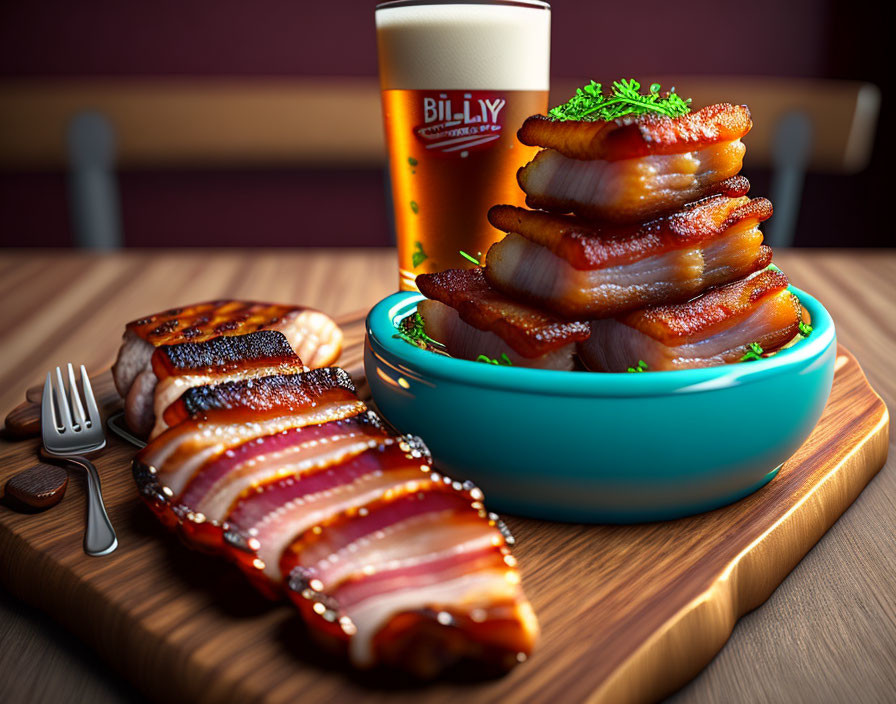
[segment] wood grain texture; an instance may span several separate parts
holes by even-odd
[[[516,553],[525,570],[527,590],[540,617],[544,636],[535,658],[501,680],[480,684],[474,695],[483,699],[570,697],[570,701],[647,702],[673,690],[696,673],[725,642],[738,616],[761,603],[850,503],[885,461],[887,410],[870,389],[853,357],[841,348],[832,399],[814,434],[767,488],[730,507],[684,520],[627,527],[569,525],[517,519],[510,523],[521,541]],[[15,558],[17,569],[0,568],[0,577],[13,592],[47,611],[100,650],[153,698],[189,701],[293,701],[317,687],[319,700],[343,700],[393,686],[381,677],[347,673],[340,663],[321,660],[307,644],[302,626],[290,607],[267,604],[244,584],[236,571],[212,558],[194,557],[153,521],[138,499],[129,469],[134,448],[115,439],[95,462],[102,476],[105,501],[119,536],[120,549],[102,560],[87,558],[74,543],[84,510],[74,502],[40,520],[0,510],[0,551]],[[0,481],[31,463],[36,442],[25,441],[0,447]],[[121,407],[107,371],[93,381],[106,416]],[[347,368],[358,377],[357,352],[361,319],[348,326]],[[449,701],[461,693],[448,683],[429,688],[426,700]],[[78,594],[75,608],[60,608],[59,592]],[[411,687],[400,696],[418,702],[421,693]],[[570,592],[588,595],[571,600]]]
[[[428,700],[443,701],[460,696],[489,702],[500,698],[515,701],[530,697],[558,697],[565,701],[580,701],[593,686],[596,676],[604,683],[603,695],[653,696],[661,693],[652,689],[655,678],[633,678],[619,662],[634,663],[633,667],[671,667],[678,677],[689,677],[725,638],[738,609],[757,605],[782,574],[753,590],[742,589],[742,574],[757,567],[745,561],[728,575],[727,583],[713,588],[733,598],[718,613],[706,609],[719,599],[685,599],[677,584],[664,590],[657,586],[670,565],[675,569],[686,567],[688,583],[705,579],[708,573],[688,561],[697,548],[706,546],[698,534],[682,522],[613,529],[562,525],[555,534],[556,525],[524,521],[512,521],[521,544],[517,552],[523,568],[525,583],[545,627],[544,643],[532,661],[505,680],[471,685],[453,683],[430,686],[424,691]],[[302,701],[326,701],[337,692],[371,700],[390,699],[420,699],[420,693],[350,675],[304,651],[291,612],[259,602],[237,576],[215,562],[188,552],[163,536],[148,515],[116,507],[111,518],[135,536],[132,547],[139,552],[122,567],[103,560],[89,560],[80,553],[80,525],[66,534],[62,527],[52,556],[61,565],[54,567],[41,558],[39,568],[45,571],[44,583],[54,584],[74,573],[79,579],[127,582],[130,588],[124,599],[141,615],[142,627],[127,631],[133,647],[142,651],[138,664],[130,666],[129,676],[145,683],[147,672],[167,660],[168,678],[181,676],[191,665],[208,672],[211,663],[227,661],[227,670],[237,672],[246,687],[259,687],[284,665],[283,658],[300,673],[311,673],[302,690]],[[859,625],[872,621],[877,629],[869,635],[864,629],[854,634],[840,629],[837,640],[827,639],[824,651],[828,659],[799,659],[812,644],[783,653],[773,639],[777,613],[773,614],[772,627],[763,623],[745,645],[738,645],[738,634],[704,675],[680,694],[693,700],[753,701],[757,692],[777,692],[770,699],[780,699],[786,691],[795,702],[809,699],[812,688],[796,689],[789,685],[801,672],[806,673],[798,682],[814,681],[816,701],[831,700],[831,692],[864,691],[868,700],[883,699],[884,687],[892,682],[892,671],[882,667],[892,663],[893,603],[892,583],[876,582],[873,571],[885,576],[892,572],[893,551],[886,551],[893,534],[892,513],[877,512],[869,521],[865,535],[870,547],[849,541],[845,550],[827,560],[828,573],[809,576],[818,593],[824,596],[836,573],[836,564],[870,548],[880,553],[880,560],[863,565],[865,571],[836,591],[840,593],[852,586],[861,588]],[[841,468],[811,493],[801,505],[815,520],[799,522],[797,534],[805,546],[786,556],[784,570],[789,568],[846,505],[858,488],[832,479],[844,475]],[[858,309],[853,296],[825,297],[822,287],[835,295],[839,288],[832,284],[827,269],[838,269],[840,262],[832,256],[794,257],[792,268],[786,255],[778,258],[797,284],[819,296],[841,324],[835,305],[850,302]],[[79,326],[69,326],[62,318],[62,329],[49,327],[50,341],[33,336],[18,340],[24,346],[35,343],[29,352],[37,359],[33,362],[35,379],[40,377],[40,370],[80,348],[72,346],[70,335],[80,336]],[[621,627],[620,612],[644,600],[658,602],[665,608],[696,605],[686,613],[697,614],[673,629],[658,630],[642,610],[634,622]],[[880,287],[866,293],[861,284],[862,302],[885,302],[893,289],[886,276],[895,268],[893,258],[869,258],[860,262],[864,281],[879,276]],[[108,633],[127,616],[111,604],[104,610],[85,609],[92,621],[105,635],[93,644],[114,662],[124,649],[111,642]],[[386,292],[394,286],[392,262],[388,253],[370,252],[371,260],[355,259],[355,275],[365,271],[372,286],[381,281]],[[89,668],[76,664],[53,676],[60,679],[54,691],[63,702],[67,691],[83,691],[85,679],[90,678]],[[241,635],[250,622],[261,641],[273,635],[280,639],[279,655],[258,662],[250,655],[256,651]],[[269,269],[284,274],[294,269],[308,278],[310,261],[326,262],[326,255],[316,253],[279,258]],[[696,628],[712,642],[705,652],[689,651],[668,635],[685,628]],[[313,297],[326,294],[318,289],[303,287],[304,298],[288,297],[336,313],[373,302],[374,294],[368,299],[343,299],[341,308],[323,305]],[[143,260],[161,267],[149,276],[145,269],[134,272],[133,283],[138,289],[154,277],[158,283],[167,264],[178,270],[177,258],[156,254]],[[151,646],[160,633],[193,654],[190,660],[162,658]],[[885,309],[876,316],[867,311],[871,326],[886,329],[882,336],[872,331],[871,340],[884,340],[883,353],[892,343],[892,319]],[[851,672],[837,672],[837,663],[851,658],[860,638],[865,675],[858,682]],[[68,507],[83,521],[83,499],[76,482],[61,505],[43,516],[48,519]],[[813,622],[821,621],[822,633],[826,633],[825,624],[849,623],[850,600],[844,599],[835,614],[814,612]],[[693,519],[713,540],[723,542],[728,533],[718,524],[718,511]],[[648,554],[652,556],[650,568],[658,578],[645,578],[632,582],[631,561]],[[221,618],[216,629],[221,638],[210,641],[193,628],[211,613]],[[756,673],[788,657],[797,667],[767,681]],[[662,634],[639,656],[621,656],[645,632]],[[135,305],[128,295],[100,303],[96,317],[112,316],[115,308]],[[3,392],[11,399],[7,409],[19,401],[25,384],[21,374],[15,380],[15,397],[9,387],[13,379],[4,372]],[[868,441],[864,450],[853,453],[846,463],[861,459],[864,452],[880,455],[887,439],[879,434],[876,442]],[[812,624],[798,621],[780,623],[780,629],[800,640]],[[34,563],[18,558],[3,562],[4,575],[19,575]],[[172,606],[157,589],[172,579],[184,593],[176,597]],[[855,426],[839,416],[832,419],[829,436],[855,431]],[[789,471],[784,471],[767,489],[737,506],[745,510],[764,493],[785,484]],[[297,692],[286,682],[269,691],[273,701],[286,699]],[[738,529],[763,532],[752,511],[746,511]],[[619,604],[601,596],[611,584],[625,585]],[[72,592],[70,599],[81,600],[96,596],[95,590],[82,585]],[[838,373],[838,388],[847,388],[842,381],[852,376],[853,364],[845,364]],[[718,661],[730,653],[741,658],[718,674]],[[850,405],[850,413],[871,413],[876,403]],[[845,322],[847,334],[851,325],[862,329],[863,316],[854,314]],[[673,553],[684,545],[694,547],[683,561],[673,559]],[[320,275],[340,278],[332,260]],[[767,645],[772,655],[757,662],[755,651]],[[625,549],[603,552],[614,539],[624,543]],[[98,687],[113,701],[119,691],[111,686]],[[732,556],[717,550],[712,555],[724,564]],[[207,290],[197,286],[189,299],[205,297]],[[26,316],[17,321],[20,326],[3,329],[27,328],[32,319]],[[92,319],[87,326],[96,336],[103,328]],[[799,277],[800,272],[823,283],[817,287]],[[12,654],[0,659],[0,673],[8,661],[18,662]],[[231,693],[230,688],[213,686],[211,691],[221,694]],[[889,473],[885,471],[871,486],[888,481]],[[762,551],[751,551],[766,570]],[[155,296],[173,298],[173,292],[160,290]],[[250,272],[265,260],[261,257],[248,266]],[[46,522],[38,529],[45,534],[53,530]],[[769,607],[764,607],[747,619],[753,621]],[[884,392],[892,394],[892,382],[882,385]],[[892,504],[892,493],[883,495],[883,501]],[[130,315],[119,314],[117,326]],[[110,471],[101,464],[104,480]],[[152,304],[149,310],[161,307],[167,303]],[[777,530],[789,528],[785,519]],[[65,677],[78,680],[72,687]],[[272,294],[255,294],[259,297],[273,298]],[[676,531],[663,536],[663,528]],[[858,380],[848,388],[862,387]],[[115,343],[105,352],[111,356]],[[87,352],[96,354],[98,344]],[[148,311],[145,305],[135,315]],[[793,598],[799,608],[802,598]],[[629,689],[631,682],[638,683],[634,690]],[[729,591],[740,582],[735,594]],[[701,594],[712,593],[709,586]],[[218,682],[220,670],[212,678]],[[603,616],[594,618],[595,610]]]

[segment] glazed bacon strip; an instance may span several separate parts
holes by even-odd
[[[527,305],[512,300],[490,287],[481,268],[466,270],[451,270],[418,276],[416,282],[421,292],[430,299],[419,304],[418,311],[423,319],[427,335],[444,344],[453,357],[475,360],[480,354],[496,359],[505,353],[514,366],[560,369],[572,369],[575,343],[588,337],[588,327],[585,323],[564,321]]]
[[[486,260],[486,277],[493,288],[512,296],[519,297],[567,318],[604,318],[655,303],[685,301],[708,288],[730,282],[767,266],[771,260],[771,249],[762,244],[763,236],[758,224],[772,216],[772,208],[769,200],[746,198],[748,183],[725,194],[694,203],[671,215],[636,226],[613,226],[588,223],[574,217],[527,210],[510,206],[494,206],[489,212],[489,220],[495,227],[511,234],[490,248]]]
[[[165,413],[172,425],[135,457],[134,474],[144,499],[163,522],[196,547],[225,555],[238,564],[258,588],[272,597],[287,592],[297,602],[314,635],[364,668],[383,663],[429,677],[463,659],[488,670],[504,671],[528,657],[539,629],[522,589],[508,545],[512,541],[497,517],[484,511],[481,492],[470,484],[460,484],[433,472],[428,451],[419,439],[393,435],[357,398],[346,373],[336,368],[190,389]],[[313,570],[324,560],[329,568],[304,583],[302,546],[315,537]],[[348,536],[355,536],[354,547],[345,547]]]
[[[788,278],[778,269],[765,269],[746,278],[708,292],[686,303],[652,306],[617,318],[593,321],[591,338],[579,347],[579,355],[585,365],[593,371],[623,372],[643,360],[651,371],[705,367],[740,361],[752,343],[758,343],[767,353],[776,350],[798,336],[801,319],[801,306],[795,296],[788,291]]]
[[[519,185],[526,194],[529,207],[564,213],[571,212],[583,217],[620,223],[639,222],[674,210],[687,203],[727,190],[731,179],[740,172],[745,148],[741,141],[752,125],[747,107],[720,104],[677,118],[656,115],[628,116],[609,122],[556,122],[541,116],[530,117],[518,133],[523,144],[547,147],[518,172]]]

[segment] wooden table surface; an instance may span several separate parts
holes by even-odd
[[[225,296],[300,302],[337,315],[368,307],[396,287],[395,257],[391,250],[360,250],[131,252],[107,255],[39,251],[7,251],[0,253],[0,283],[4,304],[0,306],[0,412],[20,402],[25,386],[38,382],[47,368],[66,361],[81,362],[95,370],[113,361],[123,323],[146,313],[192,301]],[[896,683],[896,454],[892,451],[887,464],[852,506],[763,606],[741,620],[727,645],[701,674],[671,699],[684,702],[787,702],[891,701]],[[834,316],[839,338],[858,358],[871,382],[890,408],[896,407],[896,376],[893,372],[896,343],[896,251],[779,251],[775,259],[796,285],[814,294]],[[140,702],[141,697],[78,641],[40,613],[0,591],[0,689],[6,702]]]

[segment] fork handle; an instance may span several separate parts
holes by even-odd
[[[77,456],[63,458],[68,462],[81,466],[85,470],[87,477],[87,525],[84,540],[84,549],[87,554],[93,556],[101,556],[110,553],[116,549],[118,544],[116,535],[108,516],[102,499],[99,475],[94,465],[84,457]]]

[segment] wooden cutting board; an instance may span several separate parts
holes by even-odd
[[[765,488],[734,505],[694,517],[669,522],[629,526],[593,526],[551,523],[509,517],[526,590],[542,623],[542,640],[533,658],[502,679],[475,682],[450,680],[420,686],[395,674],[356,672],[316,651],[292,607],[267,601],[250,588],[238,571],[220,560],[190,551],[159,526],[139,500],[129,471],[133,448],[114,437],[96,461],[111,519],[119,535],[120,549],[105,558],[87,558],[81,547],[85,505],[83,479],[75,472],[63,502],[42,514],[25,515],[0,505],[0,578],[10,591],[54,616],[101,654],[149,696],[164,702],[339,702],[354,701],[447,702],[546,701],[637,702],[655,700],[690,680],[724,644],[740,615],[760,605],[857,496],[887,459],[888,411],[849,352],[840,347],[831,399],[813,435]],[[0,483],[36,461],[37,440],[3,441],[0,450]],[[343,321],[348,339],[341,363],[361,382],[362,319],[356,316]],[[108,372],[96,377],[95,386],[108,413],[119,406]]]

